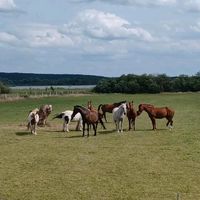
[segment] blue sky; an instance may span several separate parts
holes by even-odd
[[[110,76],[118,76],[131,73],[138,74],[148,73],[149,74],[160,74],[164,73],[170,76],[184,74],[193,75],[200,71],[200,0],[60,0],[56,1],[48,0],[0,0],[0,72],[7,72],[47,73],[66,74],[88,74]]]

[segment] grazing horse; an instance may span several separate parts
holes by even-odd
[[[82,117],[83,123],[83,133],[82,137],[83,136],[85,135],[85,124],[87,124],[87,132],[88,132],[87,136],[89,136],[89,126],[92,125],[93,127],[94,132],[94,136],[96,136],[96,131],[99,119],[98,114],[98,113],[92,111],[84,107],[77,105],[73,107],[75,108],[74,109],[71,117],[72,121],[73,119],[77,113],[80,113]]]
[[[123,121],[123,120],[127,112],[127,108],[126,103],[121,104],[120,106],[113,109],[113,119],[115,123],[117,132],[123,132],[123,127],[122,129]]]
[[[67,132],[65,131],[69,132],[69,125],[71,121],[77,121],[76,131],[77,130],[82,130],[82,118],[80,113],[78,113],[74,116],[73,120],[71,120],[71,116],[73,112],[74,111],[69,110],[65,110],[67,111],[61,112],[61,113],[56,115],[53,119],[57,118],[62,119],[63,119],[63,132]]]
[[[99,120],[101,124],[103,127],[103,129],[106,129],[104,124],[102,120],[103,118],[103,114],[100,112],[95,108],[94,107],[92,104],[92,103],[91,99],[89,102],[88,100],[88,106],[87,104],[88,109],[92,111],[92,112],[96,112],[98,114]]]
[[[103,114],[103,118],[104,117],[106,122],[107,122],[106,113],[107,112],[112,113],[113,109],[119,106],[124,103],[126,103],[126,101],[121,101],[121,102],[110,104],[100,104],[98,107],[98,111],[100,111],[100,108]]]
[[[157,129],[156,128],[156,120],[154,119],[159,119],[166,118],[168,120],[166,126],[170,125],[169,128],[171,129],[173,125],[173,119],[172,121],[175,111],[167,107],[162,107],[160,108],[152,106],[154,105],[148,104],[140,104],[138,108],[137,114],[138,116],[143,112],[141,111],[146,111],[150,118],[152,122],[153,130]]]
[[[39,116],[38,112],[39,114],[39,109],[37,108],[29,112],[28,118],[28,122],[27,126],[28,130],[30,129],[32,134],[37,135],[36,129],[37,127],[37,125],[39,121]]]
[[[133,100],[131,103],[130,101],[127,105],[127,116],[129,123],[129,132],[131,129],[133,125],[133,130],[135,130],[135,120],[137,116],[137,114],[134,109],[133,104]]]

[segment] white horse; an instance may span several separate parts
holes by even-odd
[[[73,112],[74,111],[69,110],[65,110],[67,111],[62,112],[54,117],[53,119],[58,118],[63,119],[63,132],[67,132],[65,131],[69,132],[69,125],[71,121],[77,121],[76,131],[77,130],[82,130],[82,118],[80,113],[77,113],[73,119],[74,120],[71,120],[71,116]]]
[[[30,112],[28,116],[28,122],[27,126],[28,130],[30,129],[32,134],[37,135],[36,129],[37,127],[37,125],[39,121],[39,113],[38,115],[39,109],[37,108],[31,111]]]
[[[123,123],[123,121],[125,116],[127,112],[127,108],[126,103],[121,104],[120,106],[113,109],[113,119],[115,123],[117,132],[123,132],[123,127],[122,129]]]

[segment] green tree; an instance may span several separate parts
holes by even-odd
[[[1,81],[0,84],[0,94],[6,94],[10,93],[10,88],[2,83]]]

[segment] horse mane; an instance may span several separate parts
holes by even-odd
[[[98,111],[99,111],[102,105],[101,103],[98,107]]]
[[[140,104],[139,107],[143,105],[143,106],[150,107],[151,108],[155,106],[151,104]]]
[[[119,101],[121,102],[113,103],[113,105],[120,105],[124,103],[126,103],[126,101]]]
[[[80,109],[87,110],[88,112],[89,109],[85,107],[78,105],[74,106],[75,107],[82,108]]]

